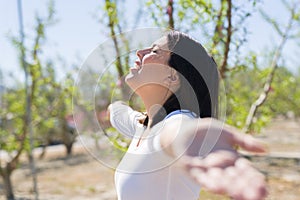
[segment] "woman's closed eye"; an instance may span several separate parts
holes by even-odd
[[[155,48],[156,49],[152,49],[151,52],[154,53],[158,53],[159,51],[159,49]]]

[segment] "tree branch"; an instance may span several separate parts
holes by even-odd
[[[249,132],[250,130],[251,124],[253,123],[253,119],[259,107],[265,102],[270,91],[271,86],[275,72],[278,66],[277,63],[281,55],[283,48],[286,43],[287,39],[289,39],[289,33],[292,28],[293,22],[294,20],[295,6],[292,12],[291,10],[291,15],[286,28],[284,32],[279,31],[279,32],[277,33],[282,36],[281,41],[279,45],[276,50],[271,63],[271,71],[267,78],[266,82],[264,84],[263,90],[259,96],[253,104],[252,104],[247,117],[245,125],[243,129],[244,132]],[[279,33],[281,32],[284,34]]]
[[[224,58],[222,63],[220,67],[220,72],[221,78],[223,78],[224,79],[226,75],[225,74],[228,69],[227,68],[227,64],[229,55],[230,47],[232,32],[232,2],[233,1],[229,0],[227,2],[228,5],[226,17],[227,17],[228,25],[226,29],[227,33],[226,41],[225,45]]]
[[[108,16],[109,21],[108,25],[110,29],[110,34],[113,41],[116,54],[116,66],[118,73],[119,78],[121,78],[124,74],[124,72],[122,66],[120,55],[119,45],[117,40],[115,36],[115,24],[117,17],[116,4],[110,1],[111,0],[106,0],[105,3],[106,9]]]
[[[212,49],[216,48],[216,47],[219,42],[219,38],[223,37],[222,36],[222,16],[224,15],[222,15],[224,7],[224,3],[222,2],[225,0],[221,0],[220,4],[220,9],[217,16],[217,20],[216,25],[214,30],[215,30],[213,38],[213,42]]]
[[[169,0],[168,3],[167,9],[167,13],[169,18],[168,25],[169,23],[169,28],[172,29],[174,29],[174,25],[173,10],[173,0]]]

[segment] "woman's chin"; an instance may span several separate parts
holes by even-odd
[[[125,80],[126,84],[132,89],[133,89],[135,76],[134,74],[130,72],[130,73],[126,75]]]
[[[127,83],[127,79],[131,79],[138,73],[138,69],[134,68],[130,68],[129,74],[126,75],[125,80]]]
[[[130,72],[130,73],[125,76],[125,81],[128,85],[129,81],[130,83],[133,78],[134,78],[134,74]]]

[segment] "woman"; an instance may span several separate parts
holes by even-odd
[[[232,127],[226,126],[216,119],[218,111],[218,76],[217,67],[212,57],[209,56],[200,44],[186,35],[176,31],[171,31],[155,42],[152,47],[137,51],[137,59],[126,78],[126,82],[142,100],[146,109],[146,115],[133,110],[123,102],[115,102],[109,106],[110,120],[112,125],[120,132],[133,138],[129,148],[118,167],[115,176],[115,180],[118,198],[120,200],[151,199],[183,199],[190,200],[199,198],[200,186],[217,193],[226,194],[235,199],[256,200],[265,198],[266,192],[266,186],[263,175],[256,170],[244,159],[238,156],[233,146],[238,145],[249,151],[258,152],[264,152],[264,148],[258,141],[247,135],[237,133]]]

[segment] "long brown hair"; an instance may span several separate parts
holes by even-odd
[[[165,118],[165,116],[173,111],[183,109],[191,111],[201,118],[208,117],[212,117],[217,118],[218,108],[218,87],[219,79],[217,66],[214,60],[206,51],[201,44],[187,35],[177,31],[169,31],[167,34],[168,48],[171,52],[170,58],[168,62],[169,66],[177,71],[180,78],[180,86],[178,90],[169,97],[154,117],[151,126],[153,126]],[[144,123],[146,126],[149,120],[147,118]]]

